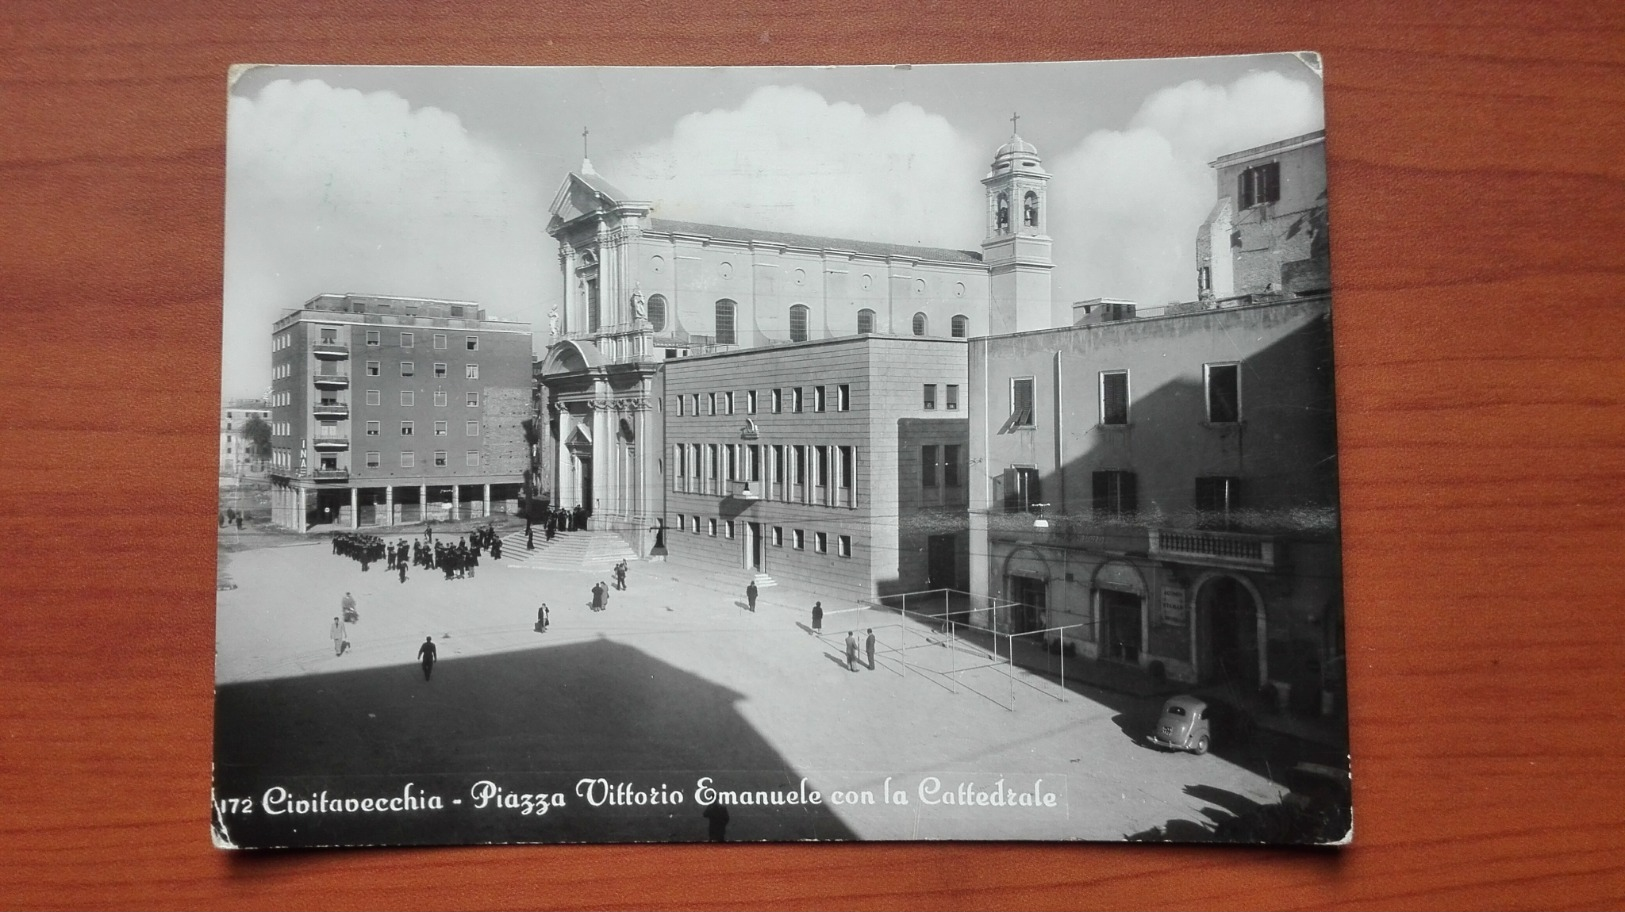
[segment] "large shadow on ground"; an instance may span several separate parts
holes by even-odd
[[[660,661],[632,647],[601,638],[588,642],[440,662],[427,682],[416,664],[221,686],[216,697],[216,799],[252,798],[253,812],[223,815],[227,836],[242,847],[517,842],[705,841],[709,824],[695,800],[696,781],[709,775],[719,790],[795,790],[801,777],[735,709],[743,695]],[[727,840],[853,839],[857,836],[823,805],[731,804]],[[444,809],[270,815],[262,802],[268,789],[283,788],[294,798],[391,798],[409,793],[441,797]],[[652,788],[678,793],[679,802],[592,806],[576,793],[579,780],[600,778],[647,793]],[[526,815],[523,808],[475,807],[471,790],[481,781],[491,781],[511,795],[563,794],[564,806]]]

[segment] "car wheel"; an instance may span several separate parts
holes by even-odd
[[[1207,735],[1203,735],[1198,738],[1193,747],[1193,753],[1197,755],[1202,755],[1206,753],[1209,747],[1209,739]]]

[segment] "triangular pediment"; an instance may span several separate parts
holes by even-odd
[[[549,230],[584,217],[612,212],[630,205],[637,208],[647,210],[647,205],[630,200],[626,194],[598,175],[570,172],[562,183],[555,195],[550,210]]]

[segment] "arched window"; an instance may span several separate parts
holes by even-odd
[[[951,336],[955,338],[965,338],[968,334],[968,318],[964,315],[956,315],[952,318],[951,325]]]
[[[912,321],[912,330],[914,335],[919,336],[923,336],[927,334],[927,316],[922,312],[915,314]]]
[[[1023,208],[1024,225],[1037,228],[1039,221],[1039,208],[1038,197],[1035,191],[1029,191],[1024,195]]]
[[[655,294],[649,297],[646,303],[647,311],[647,318],[654,330],[658,332],[665,330],[667,315],[667,302],[663,295]]]
[[[857,315],[857,332],[860,334],[870,334],[874,332],[874,323],[875,311],[866,308],[859,311]]]
[[[715,344],[730,345],[738,344],[735,329],[736,302],[728,299],[722,299],[716,302],[715,313]]]
[[[803,342],[808,340],[808,326],[809,308],[802,304],[795,304],[790,309],[790,341],[795,342]]]

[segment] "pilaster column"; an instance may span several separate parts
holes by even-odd
[[[419,521],[426,521],[428,517],[428,513],[427,484],[420,486],[419,494],[420,510]]]
[[[351,526],[352,530],[359,528],[359,488],[350,487],[351,513]]]
[[[483,489],[482,516],[488,517],[490,514],[490,497],[491,485],[488,483],[484,483]]]
[[[393,499],[393,485],[386,485],[385,489],[386,493],[385,514],[384,525],[389,526],[393,526],[395,522]]]

